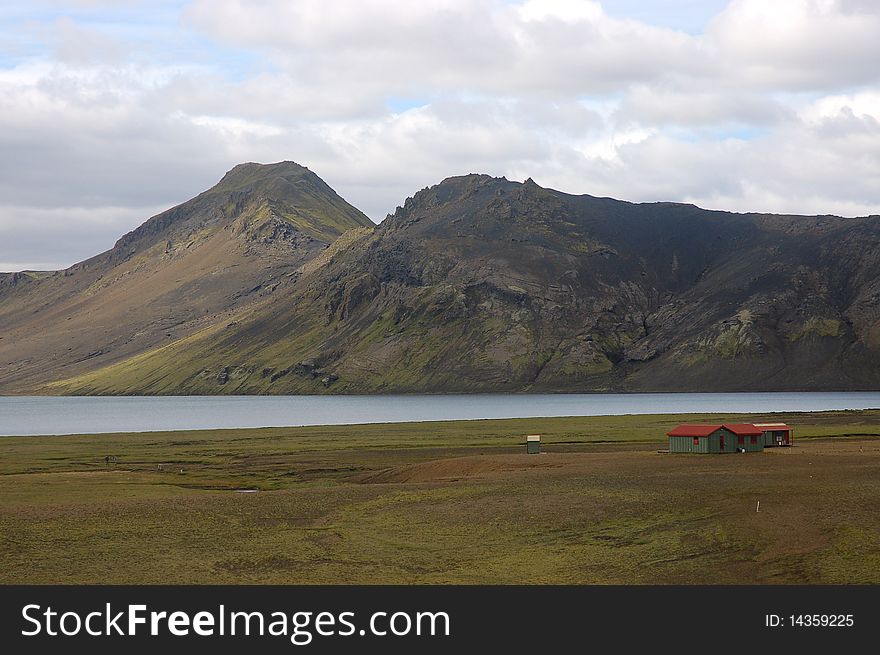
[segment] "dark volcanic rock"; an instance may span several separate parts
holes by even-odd
[[[877,217],[856,219],[732,214],[672,203],[635,204],[587,196],[571,196],[539,187],[532,181],[521,184],[483,176],[463,176],[419,192],[387,218],[374,237],[345,250],[301,286],[301,293],[275,320],[308,324],[320,335],[308,353],[335,352],[333,363],[345,391],[402,391],[672,389],[690,390],[874,388],[880,386],[880,285],[877,241],[880,231]],[[321,325],[314,325],[307,315],[323,304]],[[310,369],[302,378],[324,378]]]

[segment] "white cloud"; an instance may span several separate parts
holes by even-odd
[[[525,21],[532,21],[561,20],[567,22],[596,21],[602,19],[604,14],[600,3],[589,0],[529,0],[517,8],[518,13]]]
[[[176,116],[183,119],[187,119],[194,125],[211,129],[230,139],[241,139],[251,136],[263,138],[281,135],[285,133],[280,127],[269,124],[250,121],[238,118],[201,115],[188,117],[179,112]]]
[[[849,114],[861,118],[869,117],[880,122],[880,90],[877,91],[867,91],[854,94],[832,95],[823,97],[808,105],[799,112],[802,119],[809,123],[816,124],[843,114]]]
[[[792,110],[784,101],[769,94],[744,93],[734,89],[696,88],[691,84],[671,84],[633,85],[625,95],[619,107],[618,120],[623,124],[634,123],[664,126],[668,125],[692,128],[701,128],[734,124],[761,126],[774,125],[789,119]]]
[[[127,57],[127,49],[118,39],[110,37],[98,30],[81,26],[69,17],[61,17],[50,29],[50,37],[55,43],[53,55],[59,61],[72,64],[91,64],[110,60],[121,61]]]
[[[734,0],[710,25],[707,36],[717,56],[724,75],[744,85],[775,89],[796,89],[821,90],[845,88],[854,84],[876,84],[880,78],[880,71],[876,64],[880,57],[880,13],[866,3],[844,2],[837,0]]]
[[[196,0],[186,15],[190,22],[225,43],[263,49],[304,88],[319,86],[333,94],[335,90],[368,99],[379,89],[380,94],[414,92],[543,93],[572,96],[618,88],[630,81],[660,78],[668,67],[689,68],[700,63],[698,41],[680,32],[607,16],[598,3],[585,0],[559,0],[513,4],[490,0],[442,0],[402,3],[391,0],[371,0],[355,3],[339,0],[262,1],[224,0]]]
[[[157,206],[133,207],[129,206],[38,208],[28,206],[0,205],[0,264],[0,271],[31,270],[56,270],[76,261],[84,260],[111,247],[119,237],[138,226],[148,217],[160,212],[165,207]]]

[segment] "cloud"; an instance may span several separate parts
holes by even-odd
[[[711,88],[697,89],[685,84],[658,84],[654,85],[634,85],[625,94],[620,104],[617,119],[623,124],[633,123],[657,126],[674,126],[698,129],[735,124],[757,126],[769,126],[781,123],[791,118],[792,109],[781,100],[771,95],[744,93],[734,90]]]
[[[84,260],[111,247],[121,235],[135,228],[147,217],[154,215],[164,208],[159,206],[133,207],[121,207],[109,206],[97,208],[68,207],[60,208],[36,208],[28,206],[0,205],[0,271],[35,270],[56,270],[76,261]]]
[[[224,148],[215,138],[214,130],[203,129],[170,113],[152,111],[153,81],[161,77],[158,71],[144,73],[135,69],[73,69],[60,65],[36,65],[0,72],[0,146],[5,154],[0,160],[0,198],[6,203],[44,207],[83,206],[146,206],[161,200],[191,196],[192,184],[206,181],[197,172],[215,168]]]
[[[720,71],[726,76],[740,84],[774,90],[784,89],[817,90],[843,89],[856,84],[876,84],[880,78],[880,71],[875,63],[880,59],[880,11],[864,2],[825,0],[734,0],[708,27],[707,38],[716,54]]]
[[[187,20],[223,43],[265,49],[283,70],[305,87],[322,86],[332,94],[334,89],[369,100],[378,88],[381,94],[462,92],[501,94],[540,93],[569,96],[613,90],[633,81],[660,78],[669,67],[689,69],[698,59],[699,42],[683,33],[606,15],[599,3],[586,0],[531,1],[520,5],[489,0],[432,0],[428,2],[401,3],[390,0],[367,0],[355,3],[338,0],[303,0],[293,3],[284,1],[198,0],[186,11]]]
[[[880,90],[857,93],[825,96],[806,106],[800,112],[801,117],[805,122],[816,124],[843,114],[849,113],[858,117],[869,117],[880,122]]]
[[[54,59],[71,64],[92,64],[105,61],[120,61],[126,59],[128,55],[126,47],[117,39],[109,37],[99,30],[83,27],[68,17],[62,17],[50,29],[50,39],[54,40],[56,44],[53,54]]]

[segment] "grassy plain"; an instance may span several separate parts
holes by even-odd
[[[746,583],[880,583],[880,410],[761,416],[642,416],[530,419],[42,437],[0,437],[0,583]],[[796,446],[757,453],[713,456],[663,454],[665,432],[678,422],[784,420],[796,425]],[[524,455],[524,434],[541,433],[546,455]]]

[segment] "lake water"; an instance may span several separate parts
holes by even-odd
[[[0,436],[96,433],[198,429],[265,427],[469,419],[676,413],[755,413],[880,408],[880,392],[804,393],[656,393],[634,394],[509,394],[358,396],[92,397],[0,397]]]

